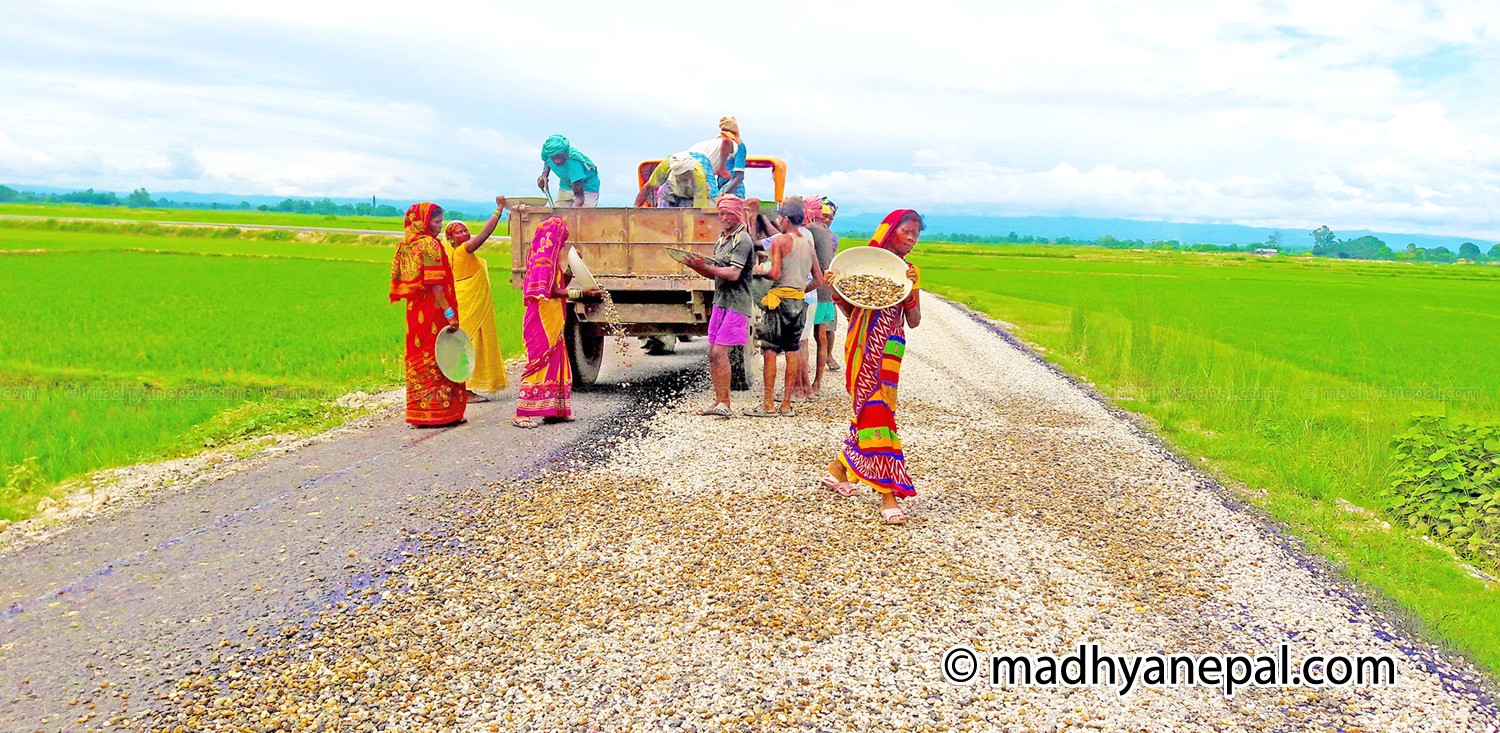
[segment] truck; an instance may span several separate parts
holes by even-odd
[[[564,337],[576,384],[586,387],[596,382],[605,356],[605,336],[672,337],[706,335],[712,304],[714,283],[677,262],[665,248],[669,246],[711,256],[721,228],[716,210],[691,208],[613,207],[580,208],[539,206],[520,209],[511,216],[512,287],[520,288],[525,278],[526,251],[540,223],[555,215],[568,224],[569,239],[603,290],[610,293],[617,315],[615,323],[606,323],[605,303],[570,301]],[[777,157],[753,157],[746,160],[747,168],[771,169],[775,203],[783,200],[787,164]],[[660,161],[648,160],[637,166],[638,182],[642,186]]]

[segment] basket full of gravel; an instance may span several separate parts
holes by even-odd
[[[907,263],[894,253],[878,247],[857,247],[839,253],[831,262],[828,269],[833,275],[830,282],[840,296],[856,307],[867,309],[881,309],[893,306],[903,301],[910,295],[912,284],[906,277]]]

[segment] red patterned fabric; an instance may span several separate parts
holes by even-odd
[[[456,307],[457,299],[452,271],[445,249],[428,230],[429,221],[440,208],[428,201],[409,207],[405,220],[405,234],[394,256],[389,297],[391,301],[406,300],[406,319],[407,323],[405,369],[407,401],[406,421],[414,425],[445,425],[463,420],[467,399],[467,390],[464,385],[447,379],[437,367],[434,348],[438,334],[447,326],[447,320],[431,290],[432,285],[440,285],[450,306]]]
[[[846,386],[852,397],[853,415],[840,457],[852,479],[869,486],[877,492],[906,497],[916,494],[913,481],[907,469],[896,423],[899,377],[905,349],[903,306],[899,304],[879,310],[856,309],[851,317],[845,345]],[[870,245],[888,248],[897,224],[910,210],[898,210],[888,215],[877,229]]]

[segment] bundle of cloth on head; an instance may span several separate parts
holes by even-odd
[[[824,218],[823,211],[823,198],[819,195],[804,196],[805,223],[821,222]]]
[[[736,142],[740,142],[740,130],[736,118],[729,116],[725,116],[720,118],[719,127],[721,136],[731,138]]]
[[[733,227],[741,227],[746,225],[745,201],[736,195],[727,194],[719,198],[717,206],[721,220]]]
[[[550,136],[544,143],[541,152],[541,156],[544,161],[549,161],[554,155],[566,154],[570,158],[578,161],[591,171],[597,170],[597,166],[585,155],[573,147],[565,136],[559,134]]]

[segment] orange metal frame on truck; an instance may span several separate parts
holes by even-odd
[[[747,157],[746,162],[747,169],[760,169],[771,168],[774,187],[774,199],[778,204],[783,200],[787,167],[784,160],[774,157]],[[662,160],[644,160],[638,167],[638,189],[644,186]]]

